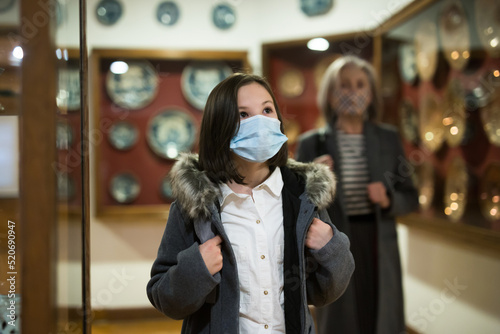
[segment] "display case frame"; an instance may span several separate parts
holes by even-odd
[[[182,72],[188,65],[203,62],[227,64],[235,72],[251,72],[246,51],[190,50],[171,50],[93,49],[91,55],[91,61],[93,120],[94,127],[90,135],[94,153],[94,166],[95,215],[101,219],[117,220],[138,219],[165,220],[168,216],[170,205],[173,199],[163,199],[159,193],[160,183],[153,180],[161,174],[162,179],[166,177],[175,160],[159,156],[147,142],[146,133],[154,117],[173,108],[189,116],[198,130],[190,151],[197,152],[197,142],[203,111],[191,104],[182,93]],[[159,73],[159,91],[151,103],[135,110],[129,110],[115,105],[107,93],[105,85],[106,68],[109,68],[110,63],[117,60],[128,61],[148,61]],[[108,183],[111,176],[110,170],[116,170],[116,164],[128,165],[122,169],[137,175],[141,186],[141,194],[149,194],[148,196],[138,197],[128,203],[113,202],[109,194]],[[132,149],[119,152],[112,151],[108,138],[110,126],[118,120],[128,120],[139,129],[139,140]],[[150,175],[146,178],[144,169],[150,170]],[[142,169],[137,167],[137,163],[143,164]],[[118,117],[122,111],[126,117]]]

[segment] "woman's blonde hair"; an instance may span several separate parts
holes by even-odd
[[[368,62],[358,57],[352,56],[343,56],[332,62],[326,70],[322,78],[320,87],[317,96],[317,102],[319,108],[328,123],[335,123],[337,119],[337,114],[330,104],[331,97],[335,90],[342,70],[348,66],[354,66],[364,71],[367,75],[372,93],[372,101],[367,110],[366,118],[374,122],[380,117],[381,111],[381,98],[374,67]]]

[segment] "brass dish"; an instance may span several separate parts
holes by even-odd
[[[438,48],[437,29],[436,24],[429,20],[425,20],[420,23],[415,34],[414,41],[416,57],[417,70],[419,75],[422,80],[427,81],[431,80],[435,74],[438,62]]]
[[[500,219],[500,162],[492,162],[487,168],[480,182],[479,189],[479,200],[481,211],[485,218],[491,221],[495,221]]]
[[[416,185],[418,189],[419,195],[419,202],[421,210],[427,210],[431,207],[434,198],[435,188],[435,184],[434,179],[435,175],[434,168],[431,162],[425,160],[421,165],[417,166],[415,176],[416,174]]]
[[[305,80],[302,72],[296,69],[287,69],[281,73],[278,79],[278,87],[280,92],[284,97],[291,98],[297,97],[301,95],[304,91],[305,87]]]
[[[445,181],[444,202],[445,207],[444,212],[452,222],[456,222],[460,220],[464,214],[467,202],[468,189],[469,177],[465,161],[460,157],[455,157],[452,161],[448,169]]]
[[[404,139],[412,143],[418,143],[418,117],[415,109],[412,102],[408,99],[403,99],[399,107],[399,115],[401,132]]]
[[[493,70],[484,77],[482,85],[476,88],[474,94],[482,97],[479,99],[482,103],[482,107],[480,110],[480,116],[484,130],[490,142],[496,146],[500,146],[500,70]]]
[[[475,8],[476,28],[481,42],[488,53],[493,57],[500,57],[500,2],[497,0],[475,0]]]
[[[419,133],[423,146],[433,152],[437,151],[441,146],[444,140],[444,134],[445,130],[443,126],[442,119],[443,114],[436,96],[432,93],[428,93],[423,96],[420,103]]]
[[[464,69],[468,62],[470,57],[470,40],[469,25],[463,6],[459,0],[448,0],[445,4],[440,16],[439,23],[439,33],[444,54],[446,59],[452,68],[459,70]]]
[[[457,80],[451,80],[446,88],[445,97],[443,117],[442,122],[445,128],[445,140],[451,148],[459,145],[463,141],[466,128],[466,106],[465,93],[461,83]]]

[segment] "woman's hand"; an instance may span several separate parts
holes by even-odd
[[[312,162],[324,164],[327,165],[333,172],[334,163],[333,159],[329,154],[325,154],[317,157]]]
[[[222,269],[223,259],[221,251],[221,246],[222,240],[220,236],[216,236],[213,238],[208,240],[204,243],[199,246],[199,249],[206,266],[209,271],[212,276]]]
[[[385,187],[382,182],[374,182],[369,184],[368,184],[367,188],[370,201],[375,204],[379,204],[381,208],[385,209],[389,207],[391,203],[389,198],[387,195],[387,191]]]
[[[314,218],[308,230],[306,237],[305,245],[309,248],[314,250],[318,250],[325,246],[330,240],[333,236],[333,231],[330,225],[327,224],[317,218]]]

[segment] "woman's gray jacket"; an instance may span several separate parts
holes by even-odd
[[[414,166],[407,161],[398,132],[392,126],[365,121],[363,128],[363,133],[365,138],[367,163],[371,182],[383,182],[392,203],[388,209],[382,209],[378,206],[375,207],[377,241],[378,297],[376,323],[376,333],[382,334],[405,333],[404,308],[400,260],[396,227],[396,217],[410,213],[418,208],[418,193],[413,184],[411,177],[414,172]],[[357,309],[353,280],[350,285],[343,296],[335,303],[319,310],[318,325],[322,333],[359,333],[356,313]],[[328,126],[322,129],[311,131],[302,135],[300,139],[296,158],[301,161],[308,162],[321,155],[326,154],[331,155],[334,161],[334,171],[338,176],[340,155],[337,145],[337,132],[335,127]],[[339,191],[332,206],[327,209],[339,230],[350,236],[350,224],[345,208],[343,193]],[[342,188],[342,181],[340,177],[337,184]]]
[[[219,187],[210,181],[204,172],[199,171],[197,156],[193,154],[186,154],[181,156],[172,169],[171,174],[171,184],[176,201],[172,203],[164,234],[159,247],[157,258],[152,267],[150,280],[147,286],[147,294],[153,306],[166,315],[174,319],[184,319],[182,333],[190,333],[235,334],[239,332],[239,312],[240,294],[236,259],[229,240],[221,221],[218,201]],[[309,163],[300,163],[290,159],[286,167],[281,167],[284,184],[284,189],[290,190],[296,198],[299,207],[296,225],[297,245],[302,254],[293,269],[298,272],[298,276],[284,274],[285,280],[288,276],[296,278],[296,287],[302,289],[302,302],[300,307],[300,322],[303,333],[315,333],[313,320],[309,311],[308,304],[323,306],[331,303],[342,295],[348,284],[354,269],[354,261],[350,251],[348,238],[331,223],[325,209],[332,202],[335,191],[335,177],[325,166]],[[212,276],[205,265],[199,250],[199,245],[214,235],[221,235],[222,241],[223,268],[220,272]],[[335,235],[321,250],[313,251],[305,248],[305,239],[307,230],[314,217],[318,217],[332,226]]]

